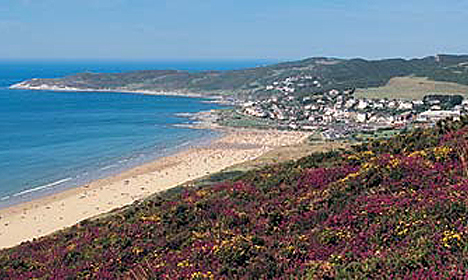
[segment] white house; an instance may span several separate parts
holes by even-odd
[[[450,117],[452,117],[456,120],[459,120],[461,115],[460,111],[456,111],[436,110],[438,111],[428,110],[430,111],[426,111],[419,114],[416,120],[422,122],[433,122]]]

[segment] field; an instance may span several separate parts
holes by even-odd
[[[415,99],[421,99],[428,93],[447,93],[458,94],[462,93],[464,96],[468,96],[468,86],[449,82],[440,82],[428,80],[427,78],[413,77],[394,77],[385,86],[374,88],[358,89],[356,92],[356,97],[363,98],[392,98]]]
[[[232,127],[257,128],[274,128],[276,125],[274,121],[269,119],[259,118],[254,117],[245,115],[239,113],[233,109],[227,110],[218,110],[219,116],[218,114],[219,119],[218,123],[223,126]]]
[[[400,130],[395,130],[391,129],[393,130],[384,130],[378,131],[374,133],[363,133],[365,132],[355,134],[354,137],[355,140],[360,141],[367,141],[375,139],[387,139],[396,136],[400,133]]]

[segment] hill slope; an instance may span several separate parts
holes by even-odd
[[[415,77],[394,77],[384,86],[356,90],[355,96],[359,98],[387,98],[417,99],[421,100],[429,93],[459,94],[460,95],[468,96],[468,86],[450,82],[444,82],[428,80],[427,78]]]
[[[420,59],[389,59],[372,61],[359,59],[312,58],[294,62],[290,62],[267,66],[240,70],[195,72],[155,70],[113,74],[97,73],[84,73],[57,79],[33,79],[13,86],[19,88],[73,90],[119,90],[142,91],[157,91],[187,93],[196,93],[205,95],[220,94],[233,94],[261,96],[271,94],[266,90],[267,86],[276,82],[280,82],[290,77],[311,77],[302,81],[300,87],[296,87],[296,92],[310,92],[327,90],[333,88],[341,89],[350,88],[363,88],[383,86],[392,78],[413,75],[427,78],[438,81],[454,82],[468,85],[468,56],[439,55]],[[312,83],[316,81],[320,82],[320,87]]]
[[[443,122],[433,129],[415,131],[387,140],[379,140],[354,147],[353,150],[314,154],[295,162],[267,167],[259,171],[249,172],[236,179],[209,186],[194,187],[156,196],[107,217],[87,221],[59,233],[0,252],[0,279],[59,278],[126,279],[290,279],[294,278],[317,279],[350,278],[354,279],[397,278],[417,279],[428,278],[437,279],[444,278],[461,279],[468,274],[468,117],[459,122]]]

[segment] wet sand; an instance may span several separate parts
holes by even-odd
[[[218,172],[230,166],[254,159],[277,148],[293,145],[303,142],[307,137],[308,133],[270,130],[257,130],[238,129],[226,130],[225,136],[213,141],[208,145],[193,148],[134,168],[117,175],[96,181],[84,186],[0,210],[0,248],[12,247],[22,242],[43,236],[73,225],[78,222],[97,215],[103,214],[117,208],[127,205],[161,191],[167,190],[189,181]]]

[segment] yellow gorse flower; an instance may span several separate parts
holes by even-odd
[[[395,158],[391,160],[390,159],[390,163],[389,161],[388,167],[393,168],[395,168],[399,166],[401,161],[399,160],[401,159]]]
[[[211,271],[209,271],[205,273],[201,272],[195,272],[191,274],[191,279],[214,279],[214,277]]]
[[[371,151],[364,151],[362,152],[350,155],[346,158],[349,160],[359,160],[368,158],[374,155],[375,154]]]
[[[147,221],[158,222],[162,219],[158,216],[160,215],[155,214],[151,216],[144,216],[140,218],[143,221]]]
[[[349,174],[344,178],[339,181],[340,182],[345,182],[351,179],[358,177],[360,175],[360,171],[357,172]]]
[[[184,260],[184,261],[178,263],[177,266],[180,267],[187,267],[192,266],[188,260]]]
[[[448,230],[443,232],[444,237],[442,239],[443,246],[450,248],[454,242],[455,243],[456,243],[461,241],[462,235],[461,233],[458,233],[452,230]]]
[[[209,194],[208,190],[203,190],[205,189],[201,190],[200,190],[196,192],[197,196],[199,196],[201,198],[205,197],[208,193]]]
[[[416,151],[411,153],[411,154],[408,155],[408,157],[420,157],[424,158],[427,157],[427,152],[423,150],[419,150],[421,151]]]
[[[435,147],[433,150],[434,155],[437,160],[443,159],[447,157],[448,155],[452,150],[453,149],[447,146],[441,146],[439,147]]]

